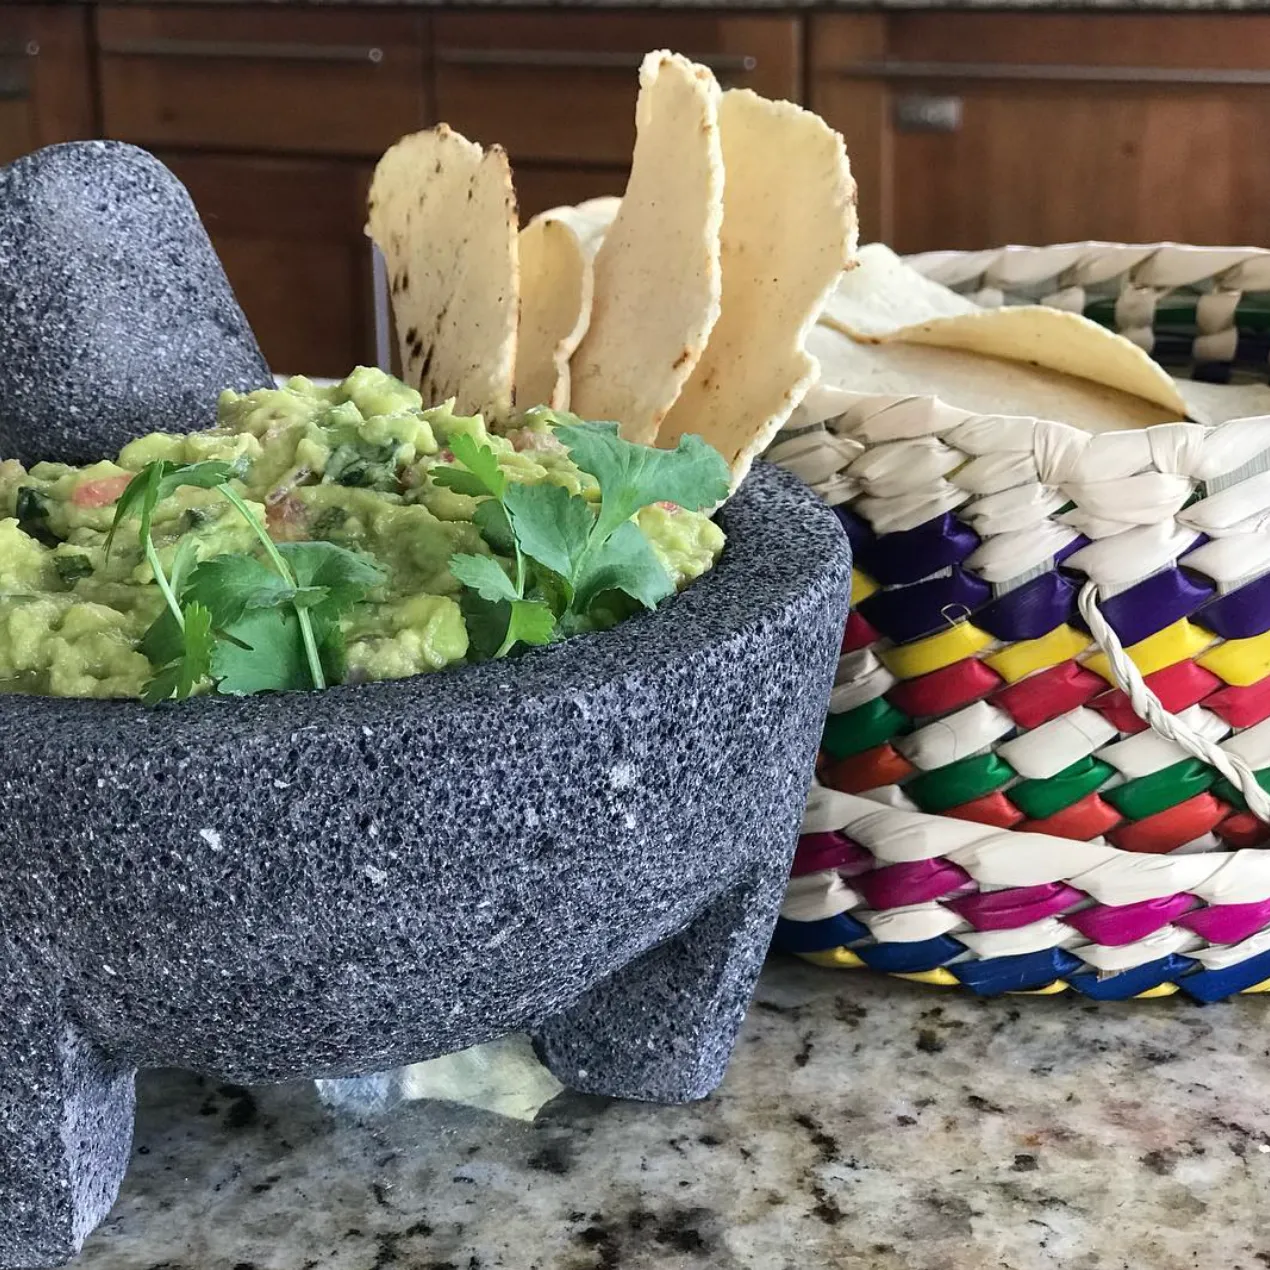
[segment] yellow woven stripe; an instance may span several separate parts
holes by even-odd
[[[1124,650],[1144,677],[1185,660],[1197,659],[1202,666],[1206,661],[1197,655],[1214,642],[1215,636],[1204,628],[1195,625],[1183,618]],[[1083,663],[1110,683],[1115,683],[1107,656],[1100,652]],[[1265,655],[1270,658],[1270,642]],[[1212,672],[1221,675],[1214,667]]]
[[[852,580],[851,605],[854,607],[877,591],[879,586],[872,578],[857,569],[853,569]]]
[[[892,673],[899,679],[917,678],[971,657],[994,643],[992,636],[967,622],[961,622],[947,629],[913,642],[879,651],[878,656]]]
[[[1091,638],[1064,623],[1040,638],[1015,643],[983,659],[986,664],[1011,683],[1024,678],[1033,673],[1070,660],[1091,644]]]
[[[924,972],[904,973],[897,973],[890,976],[895,978],[935,986],[959,986],[960,981],[948,970],[941,967]]]
[[[1242,994],[1250,994],[1270,992],[1270,978],[1242,990]]]
[[[858,969],[864,966],[863,961],[852,951],[843,947],[839,947],[823,951],[800,953],[799,957],[813,964],[828,968]]]
[[[1023,990],[1011,992],[1006,995],[1045,996],[1059,994],[1069,989],[1068,983],[1060,979],[1042,988],[1031,990]]]
[[[1241,687],[1248,686],[1259,681],[1270,673],[1270,631],[1260,635],[1248,638],[1226,641],[1196,660],[1198,664],[1216,675],[1229,685]]]
[[[1175,994],[1180,990],[1176,984],[1169,982],[1165,982],[1136,995],[1133,999],[1143,1000],[1170,996]]]

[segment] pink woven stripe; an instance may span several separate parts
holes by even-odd
[[[1014,888],[1003,891],[971,894],[946,902],[948,906],[980,930],[1013,929],[1054,915],[1086,898],[1083,893],[1063,883],[1054,883]]]
[[[938,858],[899,863],[881,868],[855,878],[853,884],[872,908],[881,910],[930,901],[949,894],[972,882],[970,876],[958,866]]]
[[[1110,946],[1129,943],[1146,937],[1195,907],[1199,902],[1195,897],[1184,893],[1121,906],[1100,905],[1067,915],[1064,920],[1094,942]]]
[[[1177,924],[1187,928],[1214,944],[1231,944],[1238,943],[1256,933],[1270,922],[1270,900],[1252,903],[1211,906],[1197,909],[1178,920]]]
[[[835,868],[845,876],[851,877],[873,869],[874,861],[871,853],[838,831],[805,835],[800,838],[793,862],[792,877]]]

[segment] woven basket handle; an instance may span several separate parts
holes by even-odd
[[[1252,769],[1243,761],[1197,733],[1180,719],[1165,709],[1159,699],[1146,684],[1141,673],[1126,653],[1119,639],[1097,607],[1097,586],[1092,580],[1084,584],[1078,599],[1078,606],[1094,640],[1108,658],[1112,675],[1118,687],[1125,692],[1135,713],[1158,734],[1175,743],[1188,753],[1213,767],[1240,788],[1251,812],[1261,821],[1270,823],[1270,795],[1260,786]]]

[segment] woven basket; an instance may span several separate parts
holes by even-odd
[[[1181,991],[1202,1002],[1270,988],[1270,836],[1270,647],[1270,416],[1209,427],[1186,423],[1094,436],[1054,421],[976,415],[933,399],[858,395],[837,419],[784,431],[767,456],[797,473],[838,510],[856,553],[856,591],[817,773],[775,946],[830,967],[860,967],[988,994],[1075,991],[1096,999],[1156,998]],[[1270,319],[1270,251],[1092,243],[974,253],[935,253],[910,260],[925,273],[987,304],[1044,302],[1105,320],[1169,366],[1211,380],[1266,375]]]

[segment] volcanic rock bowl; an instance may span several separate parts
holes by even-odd
[[[703,1098],[720,1082],[777,917],[809,783],[850,594],[849,548],[835,516],[788,474],[760,465],[721,515],[730,541],[717,568],[655,614],[521,658],[391,683],[237,700],[208,698],[170,707],[12,696],[0,698],[0,1067],[0,1267],[44,1266],[70,1258],[112,1205],[129,1156],[136,1068],[176,1065],[241,1083],[379,1072],[525,1029],[555,1077],[577,1091],[669,1102]]]

